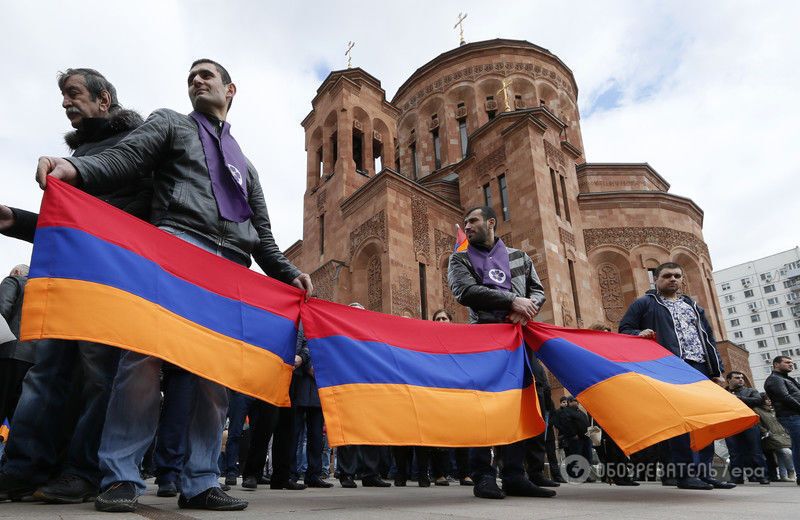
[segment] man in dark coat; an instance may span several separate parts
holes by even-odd
[[[758,482],[762,484],[769,484],[767,464],[761,445],[761,434],[759,425],[754,425],[753,427],[725,439],[729,451],[731,467],[730,472],[735,483],[744,483],[745,479]],[[746,386],[743,372],[731,371],[726,375],[727,389],[748,406],[753,409],[763,405],[763,398],[757,390]]]
[[[0,422],[7,419],[11,422],[21,393],[23,378],[35,361],[33,344],[14,339],[0,345]],[[24,290],[27,281],[28,265],[18,265],[12,269],[9,276],[0,283],[0,314],[6,321],[12,333],[18,338]]]
[[[452,253],[448,268],[448,284],[456,300],[470,309],[470,324],[514,322],[524,324],[536,316],[546,300],[543,288],[530,258],[525,252],[507,247],[495,234],[497,218],[492,207],[478,207],[467,211],[464,220],[464,228],[469,244],[467,251]],[[496,448],[504,467],[501,474],[503,490],[497,486],[495,469],[491,465],[490,448],[471,448],[470,463],[474,483],[473,494],[480,498],[501,499],[506,496],[555,497],[555,492],[542,486],[555,487],[559,484],[544,477],[542,473],[545,458],[544,433],[536,437]],[[547,408],[543,403],[547,380],[543,369],[535,356],[529,356],[537,385],[537,393],[542,411]],[[525,473],[524,464],[527,449],[528,460],[535,461],[536,469],[529,468],[530,479]]]
[[[115,146],[90,157],[72,158],[40,157],[37,171],[37,182],[44,189],[49,175],[71,184],[102,189],[128,184],[142,171],[153,171],[153,200],[150,222],[181,239],[214,254],[248,267],[254,258],[267,275],[311,293],[313,289],[310,277],[287,260],[273,239],[265,197],[256,171],[239,146],[226,119],[237,89],[226,69],[214,60],[200,59],[191,64],[186,83],[193,112],[187,115],[166,109],[155,110],[143,124]],[[160,359],[127,351],[122,355],[110,400],[99,453],[104,490],[94,502],[97,510],[130,512],[135,510],[138,497],[146,488],[137,467],[149,445],[157,427],[160,399],[158,373],[162,363]],[[218,510],[242,510],[248,502],[227,495],[220,489],[218,461],[228,398],[225,387],[199,377],[195,385],[191,424],[187,434],[187,451],[181,477],[181,494],[177,504],[182,508]]]
[[[658,266],[655,271],[656,289],[650,290],[631,304],[619,325],[619,333],[653,339],[696,370],[720,384],[723,365],[718,353],[712,328],[706,319],[704,310],[690,298],[681,293],[683,282],[683,270],[679,264],[668,262]],[[696,490],[727,489],[734,488],[735,484],[720,481],[709,476],[714,452],[713,443],[698,452],[699,463],[695,463],[690,446],[689,433],[669,439],[672,462],[672,471],[667,470],[667,475],[677,477],[678,488]]]
[[[772,402],[777,419],[787,432],[791,440],[792,455],[797,476],[797,484],[800,485],[800,384],[788,374],[795,368],[793,360],[787,356],[778,356],[773,359],[773,370],[764,383],[765,392]]]
[[[36,498],[55,503],[77,503],[94,497],[98,492],[100,476],[97,454],[108,401],[119,355],[116,348],[83,341],[43,340],[36,343],[37,363],[26,375],[13,423],[14,434],[9,440],[6,450],[7,462],[0,471],[0,497],[22,499],[34,493]],[[143,122],[137,113],[120,107],[114,86],[98,72],[92,69],[68,69],[57,78],[63,97],[62,105],[74,130],[65,136],[65,141],[73,151],[73,157],[86,157],[100,152],[117,143]],[[83,190],[140,218],[147,218],[150,209],[151,189],[149,175],[139,173],[128,182],[112,189],[81,186]],[[33,242],[38,216],[34,213],[0,205],[0,232],[9,236]],[[65,413],[76,368],[83,375],[79,384],[81,405],[75,430],[65,437],[70,439],[64,466],[58,467],[61,435],[53,435],[70,422]]]

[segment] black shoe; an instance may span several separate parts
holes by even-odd
[[[560,485],[559,483],[553,480],[548,479],[541,473],[534,473],[529,476],[529,480],[537,486],[542,487],[559,487]]]
[[[731,482],[726,482],[711,478],[701,478],[701,480],[707,484],[710,484],[713,488],[718,489],[733,489],[737,485]]]
[[[340,483],[342,488],[356,488],[358,487],[356,483],[352,477],[350,476],[343,476],[345,477],[340,477]]]
[[[290,490],[302,490],[306,489],[306,485],[292,480],[288,480],[283,482],[277,482],[273,481],[270,485],[270,489],[277,490],[283,489]]]
[[[0,472],[0,501],[8,500],[17,501],[28,499],[38,490],[36,485],[27,480],[12,476],[4,472]]]
[[[245,509],[248,505],[247,501],[230,496],[225,493],[217,487],[213,487],[189,499],[181,494],[178,501],[179,508],[184,509],[197,509],[219,511],[237,511]]]
[[[679,489],[696,490],[711,490],[715,487],[713,485],[702,480],[694,477],[685,477],[677,480],[677,486]]]
[[[56,504],[72,504],[81,503],[94,500],[98,494],[98,488],[83,478],[79,476],[71,474],[62,474],[59,478],[46,484],[40,488],[33,494],[33,498],[49,503]]]
[[[98,511],[107,512],[134,512],[136,508],[138,499],[136,486],[133,482],[127,481],[120,481],[114,483],[98,496],[95,500],[95,507]]]
[[[678,479],[674,478],[663,478],[661,481],[662,486],[673,487],[677,486],[678,484]]]
[[[474,486],[475,484],[473,480],[469,477],[466,477],[459,479],[459,484],[462,486]]]
[[[243,479],[241,486],[243,488],[252,490],[257,489],[258,485],[257,480],[255,477],[248,477]]]
[[[429,487],[431,486],[431,482],[429,477],[427,476],[422,476],[422,475],[418,477],[418,486],[421,487]]]
[[[508,496],[515,496],[534,497],[549,498],[556,495],[555,491],[538,486],[526,478],[521,478],[514,480],[503,482],[503,491]]]
[[[765,478],[758,479],[758,483],[761,485],[770,485],[771,482],[769,478],[763,477]]]
[[[166,482],[158,485],[158,489],[156,495],[159,497],[173,497],[178,495],[178,490],[176,484],[173,482]]]
[[[334,485],[331,483],[325,481],[319,477],[309,478],[304,480],[305,484],[308,488],[332,488]]]
[[[394,486],[397,487],[406,487],[407,483],[407,479],[401,478],[395,478],[394,481]]]
[[[237,483],[237,479],[238,478],[229,476],[225,478],[225,485],[230,486],[235,486]]]
[[[373,477],[362,478],[362,487],[391,487],[391,483],[384,481],[380,477],[376,476],[371,476]]]
[[[617,479],[612,479],[612,483],[615,485],[620,486],[638,486],[641,484],[640,483],[628,478],[615,478]]]
[[[478,481],[474,486],[473,491],[474,496],[479,498],[494,499],[503,499],[506,495],[497,484],[496,479],[492,476],[485,476]]]
[[[556,482],[560,484],[565,484],[568,482],[559,474],[552,479]]]
[[[230,491],[232,486],[228,485],[223,483],[224,484],[220,484],[220,489],[225,492]]]
[[[257,483],[260,485],[268,485],[271,483],[271,479],[269,477],[265,477],[263,476],[258,478]]]

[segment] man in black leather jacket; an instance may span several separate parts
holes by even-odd
[[[767,465],[761,443],[761,432],[758,424],[744,431],[725,439],[730,454],[731,476],[736,484],[744,483],[746,479],[767,485],[771,482],[767,476]],[[731,371],[726,376],[728,390],[750,408],[755,408],[762,405],[764,400],[760,393],[755,389],[746,386],[743,372]]]
[[[22,392],[13,421],[14,435],[10,437],[5,453],[8,459],[0,472],[0,496],[21,500],[35,492],[35,498],[55,503],[78,503],[97,495],[100,477],[97,454],[108,401],[120,353],[116,348],[89,342],[47,339],[36,342],[36,365],[29,370],[23,382]],[[73,151],[73,157],[83,157],[98,153],[117,143],[143,122],[138,113],[121,108],[114,86],[95,69],[68,69],[58,76],[58,85],[63,97],[62,106],[74,130],[64,136],[66,143]],[[137,172],[129,181],[114,188],[82,187],[89,193],[140,218],[148,218],[152,193],[149,174]],[[0,233],[32,243],[38,217],[36,213],[0,205]],[[83,375],[77,386],[81,394],[74,396],[69,393],[76,370]],[[77,420],[68,413],[70,399],[80,400]],[[60,461],[60,452],[67,452],[66,460]],[[52,477],[56,477],[43,486]]]
[[[776,356],[773,361],[773,370],[770,376],[766,379],[764,387],[767,395],[772,402],[778,420],[789,435],[791,440],[793,460],[796,468],[800,468],[800,384],[788,374],[796,367],[789,356]],[[796,483],[800,486],[800,474]]]
[[[189,116],[164,108],[153,112],[144,124],[115,146],[95,156],[78,158],[40,157],[37,175],[39,185],[45,188],[48,174],[72,184],[103,189],[124,184],[144,170],[154,171],[154,194],[150,221],[169,233],[206,250],[245,266],[250,266],[252,256],[267,275],[310,292],[314,289],[309,276],[301,272],[285,258],[273,239],[266,204],[257,173],[232,136],[226,118],[237,89],[225,67],[211,60],[203,59],[192,63],[187,80],[188,94],[194,110]],[[160,397],[157,374],[162,360],[126,351],[121,358],[110,401],[99,454],[105,491],[96,498],[95,505],[99,511],[135,511],[138,496],[147,488],[136,469],[155,432]],[[187,442],[187,452],[181,478],[181,494],[178,503],[181,508],[221,510],[242,510],[248,505],[246,501],[233,498],[220,490],[218,461],[228,396],[223,386],[198,378],[195,388],[196,395]]]

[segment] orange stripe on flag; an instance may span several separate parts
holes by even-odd
[[[179,316],[147,300],[115,288],[90,282],[55,278],[33,278],[26,285],[21,336],[26,340],[49,338],[78,339],[116,346],[143,354],[152,355],[234,390],[280,406],[290,406],[288,391],[293,369],[274,354],[264,349],[217,333]]]
[[[372,445],[409,445],[459,447],[470,447],[508,444],[541,434],[544,428],[533,384],[526,389],[497,392],[423,387],[391,384],[350,384],[319,389],[325,419],[329,443],[333,446],[357,444]]]

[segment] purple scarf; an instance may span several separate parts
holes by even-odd
[[[511,291],[511,278],[508,252],[506,247],[502,240],[498,238],[495,244],[491,250],[487,252],[474,247],[470,244],[467,249],[467,253],[473,268],[481,280],[484,286],[509,292]]]
[[[216,129],[206,116],[195,111],[189,114],[198,124],[198,135],[202,145],[212,185],[212,190],[215,197],[220,215],[224,219],[235,222],[243,222],[249,219],[253,214],[248,202],[247,189],[247,175],[248,169],[246,159],[235,139],[230,135],[230,124],[224,121],[221,134],[218,136]]]

